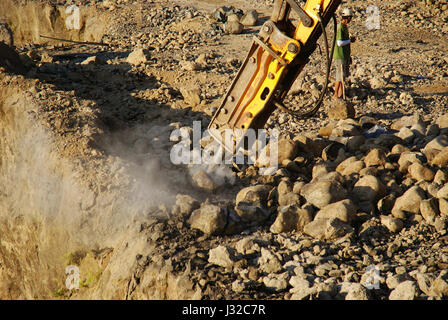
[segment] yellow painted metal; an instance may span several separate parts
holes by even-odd
[[[320,27],[319,22],[319,12],[328,22],[340,4],[342,0],[308,0],[303,8],[314,23],[309,27],[305,27],[300,21],[294,29],[287,31],[281,31],[275,23],[274,28],[276,32],[269,34],[264,34],[264,44],[255,40],[249,53],[231,87],[225,97],[222,104],[215,114],[209,126],[210,132],[215,138],[223,144],[222,137],[225,129],[238,130],[243,133],[249,129],[260,129],[264,127],[265,122],[274,108],[274,93],[276,99],[283,99],[294,80],[304,67],[308,56],[314,49]],[[286,12],[285,16],[281,18],[283,22],[289,20],[289,13]],[[294,44],[296,50],[288,50],[288,46]],[[283,64],[276,60],[278,56],[283,59]],[[225,146],[229,150],[233,148],[230,146]],[[285,85],[284,79],[288,80]]]
[[[299,23],[296,29],[294,34],[294,38],[304,44],[307,42],[311,35],[314,30],[314,25],[315,27],[319,20],[318,13],[318,9],[320,5],[321,10],[325,11],[327,8],[334,0],[308,0],[303,8],[306,12],[312,19],[314,23],[312,28],[305,27],[302,23]]]
[[[255,94],[250,97],[245,96],[241,101],[241,105],[246,105],[245,110],[245,114],[252,115],[251,117],[247,116],[245,121],[242,122],[240,127],[244,131],[251,126],[250,124],[254,116],[261,112],[265,105],[274,91],[280,80],[286,66],[282,66],[278,61],[270,57],[269,53],[264,51],[263,54],[270,62],[267,70],[259,67],[258,72],[255,78],[263,74],[264,80],[261,84],[257,86]],[[297,48],[300,48],[300,44],[296,41],[292,40],[282,48],[276,47],[275,44],[271,44],[275,51],[279,51],[279,56],[285,60],[289,65],[299,52],[299,50],[295,53],[288,52],[288,47],[290,43],[293,43]],[[267,88],[270,92],[265,96],[263,96],[263,92]],[[260,61],[266,61],[263,57]],[[269,77],[269,73],[274,76]]]
[[[305,12],[310,16],[313,21],[313,27],[305,27],[300,21],[298,24],[295,31],[293,40],[292,40],[282,47],[277,46],[277,43],[270,41],[268,43],[274,51],[278,51],[280,56],[289,64],[299,53],[300,48],[295,54],[288,51],[288,47],[290,43],[294,43],[298,48],[307,43],[319,20],[319,9],[325,11],[331,2],[335,0],[308,0],[304,7]],[[281,76],[286,67],[287,66],[281,66],[277,61],[273,59],[268,68],[267,74],[273,74],[274,78],[265,77],[265,79],[258,87],[256,94],[250,100],[245,97],[241,100],[241,104],[248,104],[244,109],[246,110],[245,114],[249,114],[253,117],[247,117],[240,127],[244,131],[250,127],[251,119],[256,115],[263,110],[266,101],[273,92],[282,78]],[[262,99],[262,92],[268,88],[270,93],[265,99]],[[263,72],[263,68],[258,68],[258,73]],[[264,52],[263,55],[269,55],[268,53]]]

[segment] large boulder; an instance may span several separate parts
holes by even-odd
[[[428,161],[432,161],[441,151],[447,147],[448,147],[448,136],[444,135],[439,135],[428,143],[426,145],[422,151],[425,155],[428,160]]]
[[[345,199],[340,201],[333,203],[327,205],[317,212],[315,219],[326,219],[337,218],[344,222],[349,223],[353,220],[356,215],[356,211],[357,209],[355,205],[350,199]]]
[[[236,203],[235,210],[237,214],[245,223],[251,224],[257,224],[263,221],[268,217],[270,213],[267,207],[267,201],[271,188],[265,185],[257,185],[244,188],[237,194],[236,199]]]
[[[253,10],[248,10],[241,19],[240,22],[245,26],[256,26],[258,21],[258,15],[257,11]]]
[[[271,232],[276,233],[288,232],[297,230],[302,231],[305,225],[309,223],[313,220],[313,216],[311,208],[307,207],[301,208],[295,205],[287,205],[289,206],[280,207],[277,217],[270,229]]]
[[[239,22],[235,21],[229,21],[224,24],[224,31],[229,34],[238,34],[242,33],[244,29],[244,25]]]
[[[414,300],[418,293],[418,288],[415,282],[411,280],[408,280],[401,283],[391,292],[389,296],[389,300]]]
[[[210,250],[209,253],[209,257],[208,262],[212,264],[220,266],[226,268],[232,268],[236,261],[235,253],[234,252],[235,250],[229,247],[220,245],[220,246]]]
[[[386,188],[379,178],[375,176],[371,175],[367,175],[360,178],[355,184],[352,193],[355,198],[361,201],[368,201],[372,202],[377,201],[384,196],[386,192]]]
[[[221,234],[224,230],[227,223],[227,215],[224,209],[220,207],[213,205],[204,205],[199,209],[195,210],[191,215],[189,219],[189,223],[193,229],[197,229],[201,230],[205,234]]]
[[[334,240],[345,236],[354,232],[354,228],[342,221],[337,218],[333,218],[327,219],[321,218],[323,219],[315,219],[304,227],[303,232],[308,235],[317,239],[322,240]]]
[[[12,47],[14,46],[13,33],[11,29],[7,23],[5,22],[0,21],[0,42],[4,42],[7,46]]]

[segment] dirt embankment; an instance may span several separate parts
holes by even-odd
[[[447,236],[446,163],[439,168],[422,154],[427,147],[447,148],[448,120],[435,121],[447,105],[445,61],[440,56],[447,44],[439,39],[448,13],[446,6],[430,7],[434,14],[423,10],[413,1],[381,2],[383,30],[365,31],[366,1],[350,1],[358,15],[350,28],[360,39],[354,49],[353,85],[350,89],[357,112],[356,119],[332,120],[322,107],[317,118],[298,120],[276,111],[267,124],[285,134],[287,161],[273,176],[259,176],[256,165],[234,174],[235,185],[218,186],[203,171],[202,190],[192,181],[189,168],[173,165],[168,159],[175,139],[169,139],[172,130],[182,128],[191,134],[193,121],[200,121],[204,129],[236,73],[269,8],[262,8],[258,25],[245,28],[242,34],[225,34],[222,24],[209,17],[218,1],[194,1],[195,9],[190,1],[73,1],[83,7],[80,30],[67,30],[66,4],[63,0],[23,1],[21,8],[2,0],[0,7],[15,34],[16,48],[31,68],[25,77],[0,73],[0,298],[25,298],[184,299],[188,298],[267,299],[384,299],[406,293],[406,298],[431,299],[447,296]],[[315,55],[287,102],[297,108],[309,104],[321,85],[318,62],[320,55]],[[328,204],[317,203],[305,190],[311,191],[315,182],[337,187],[339,198],[322,189]],[[46,34],[67,39],[109,42],[109,48],[44,41],[39,35]],[[67,291],[65,282],[68,264],[80,268],[80,290]],[[364,280],[371,265],[380,272],[380,290],[367,291]],[[225,2],[246,9],[260,6],[260,1],[231,1]],[[435,35],[430,40],[396,35],[422,34],[422,30]],[[255,206],[236,205],[236,193],[248,186],[239,197]],[[393,211],[394,203],[408,204],[407,195],[417,204]],[[386,32],[388,26],[400,28],[401,32]],[[336,201],[348,206],[328,209]],[[253,217],[253,226],[240,222]],[[127,60],[132,51],[135,61]],[[242,10],[227,8],[236,14]]]
[[[54,6],[48,3],[37,1],[30,1],[20,4],[16,1],[12,0],[3,0],[0,4],[1,18],[5,20],[9,24],[14,35],[15,46],[27,43],[41,44],[49,41],[41,37],[41,35],[61,38],[70,40],[85,41],[100,41],[107,27],[107,16],[96,10],[95,7],[86,7],[79,11],[79,12],[69,6]]]
[[[26,95],[26,88],[20,86],[12,80],[7,87],[2,86],[0,93],[1,125],[1,134],[0,153],[1,157],[0,184],[1,195],[0,216],[1,221],[0,270],[0,297],[5,298],[42,298],[48,296],[49,290],[58,286],[57,279],[64,273],[63,262],[63,255],[73,249],[73,244],[68,242],[68,230],[59,227],[71,224],[71,218],[79,205],[75,195],[83,195],[71,181],[71,170],[51,149],[50,140],[43,127],[36,122],[33,116],[36,107],[31,97]]]
[[[80,267],[82,289],[80,296],[124,299],[136,288],[129,285],[138,267],[136,257],[155,249],[155,244],[148,245],[148,231],[140,233],[144,228],[139,221],[150,215],[163,217],[165,211],[157,209],[159,203],[170,203],[171,196],[162,183],[156,184],[157,175],[154,171],[153,158],[132,159],[132,154],[127,155],[127,162],[117,157],[109,157],[106,162],[84,154],[81,142],[75,143],[63,153],[63,149],[68,140],[55,136],[48,124],[40,115],[47,106],[33,96],[36,90],[35,80],[25,79],[20,76],[6,76],[1,78],[0,107],[1,137],[0,148],[1,167],[0,172],[0,299],[25,299],[58,297],[67,293],[65,282],[67,265],[76,265]],[[177,298],[188,298],[189,294],[181,295],[189,288],[178,289],[178,278],[172,275],[170,269],[163,263],[146,278],[155,277],[152,281],[160,287],[160,292],[147,293],[142,297]],[[116,140],[108,138],[108,147],[116,151],[123,146]],[[135,141],[136,133],[132,129],[128,134],[129,139]],[[94,293],[86,290],[101,281]],[[164,280],[153,280],[161,276],[164,272]],[[106,267],[106,277],[101,277]],[[79,162],[88,162],[83,167]],[[162,281],[167,281],[164,290]],[[145,290],[152,290],[149,285]]]

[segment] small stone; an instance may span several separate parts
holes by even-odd
[[[329,219],[315,219],[304,227],[303,232],[308,235],[314,238],[321,240],[334,240],[338,238],[342,237],[353,232],[353,228],[349,225],[336,218]]]
[[[201,65],[199,63],[191,61],[181,61],[180,64],[181,68],[186,71],[196,71],[201,69]]]
[[[291,300],[304,300],[308,298],[312,293],[313,292],[311,287],[309,281],[305,279],[301,276],[294,276],[290,278],[289,282],[292,287],[294,287],[289,291],[292,293]]]
[[[381,223],[390,231],[394,233],[398,233],[399,232],[403,229],[404,225],[401,219],[395,218],[391,216],[383,216],[382,214],[381,219]]]
[[[294,141],[297,142],[301,150],[305,152],[311,153],[316,157],[320,156],[321,155],[323,150],[330,142],[323,139],[315,138],[311,138],[307,136],[304,134],[299,134],[294,137]]]
[[[396,120],[392,123],[391,128],[393,130],[399,130],[404,127],[410,127],[414,125],[414,124],[421,123],[423,122],[422,118],[419,114],[415,113],[413,115],[409,116],[404,116]]]
[[[448,184],[446,185],[445,185],[437,191],[437,198],[442,199],[448,199]]]
[[[436,124],[438,125],[440,129],[447,128],[448,128],[448,113],[445,113],[441,115],[436,119]]]
[[[297,231],[303,231],[304,227],[309,223],[312,222],[314,214],[314,210],[312,206],[310,205],[306,205],[301,208],[297,208],[296,214],[297,212],[298,218],[296,228]]]
[[[198,87],[194,87],[192,88],[180,88],[180,91],[184,99],[184,100],[188,105],[193,106],[199,105],[201,102],[201,89]]]
[[[149,54],[147,50],[141,48],[137,48],[132,52],[128,55],[127,62],[131,64],[136,65],[142,64],[148,62],[149,56]]]
[[[221,245],[209,251],[209,255],[208,262],[225,268],[232,268],[236,261],[236,259],[233,253],[233,249],[228,247],[224,246]]]
[[[366,167],[373,166],[380,166],[385,164],[386,162],[386,157],[385,152],[377,148],[375,148],[370,151],[367,155],[364,160]]]
[[[413,179],[417,180],[418,181],[422,180],[431,182],[434,178],[434,172],[430,169],[425,167],[419,163],[413,163],[408,167],[408,171]]]
[[[432,294],[431,286],[433,281],[427,274],[419,272],[419,273],[416,274],[416,278],[419,289],[425,294],[429,296],[433,295]]]
[[[282,180],[278,185],[277,189],[279,195],[283,195],[289,193],[293,191],[293,184],[288,180]]]
[[[386,284],[390,290],[395,289],[399,284],[403,282],[411,279],[409,275],[406,273],[400,273],[402,274],[397,274],[387,277],[386,282]]]
[[[422,151],[425,155],[429,162],[431,162],[440,152],[448,147],[448,136],[444,135],[439,135],[428,143],[427,143]],[[444,151],[444,155],[447,152],[448,151]],[[441,159],[437,161],[442,161],[442,159]]]
[[[276,273],[282,269],[282,265],[280,261],[270,250],[263,248],[261,248],[261,256],[258,260],[259,265],[261,270],[269,274],[274,273]]]
[[[439,213],[438,202],[436,198],[432,198],[430,199],[422,200],[420,204],[420,210],[421,214],[427,223],[432,224],[435,222],[435,218]]]
[[[324,219],[337,218],[343,222],[350,223],[354,219],[356,212],[356,206],[352,201],[348,199],[343,200],[329,204],[321,209],[321,210],[316,213],[315,219]]]
[[[448,199],[442,198],[440,198],[438,202],[439,206],[439,212],[441,216],[448,216]]]
[[[414,300],[417,294],[418,290],[417,286],[414,281],[408,280],[397,285],[397,287],[391,292],[389,296],[389,300]]]
[[[345,176],[350,176],[353,174],[359,174],[360,172],[364,167],[364,162],[361,160],[357,161],[355,161],[347,165],[340,173]]]
[[[438,185],[443,185],[447,183],[448,181],[448,176],[445,172],[440,169],[438,169],[434,177],[433,182]]]
[[[379,178],[375,176],[371,175],[365,175],[356,182],[353,189],[352,193],[358,200],[363,201],[368,201],[372,202],[377,201],[386,194],[386,188]]]
[[[199,55],[195,61],[195,63],[202,67],[205,67],[207,64],[207,58],[205,53],[203,53]]]
[[[223,209],[217,206],[213,205],[205,205],[199,209],[195,210],[191,215],[188,221],[192,228],[201,230],[205,234],[219,234],[223,232],[226,225],[227,220],[227,216]]]
[[[92,64],[99,65],[103,65],[107,63],[102,59],[97,56],[92,56],[81,62],[81,65],[88,65]]]
[[[273,224],[271,225],[270,230],[272,233],[276,233],[289,232],[295,230],[296,230],[298,219],[298,215],[296,211],[293,206],[287,206],[279,210],[277,217]]]
[[[236,205],[235,209],[236,213],[240,216],[243,221],[257,223],[265,220],[269,216],[269,212],[266,208],[267,204],[267,199],[271,188],[265,185],[257,185],[244,188],[237,194],[236,199]]]
[[[243,292],[246,288],[246,286],[244,280],[240,279],[236,279],[232,284],[232,290],[237,293],[239,293]]]
[[[440,276],[434,280],[431,287],[431,291],[433,295],[439,297],[443,298],[444,297],[448,297],[448,282]]]
[[[400,129],[400,130],[397,134],[397,136],[405,141],[406,143],[411,144],[415,137],[415,135],[413,131],[409,128],[408,127],[404,127]]]
[[[345,300],[369,300],[367,289],[359,283],[345,282],[341,283],[340,295],[345,296]]]
[[[445,147],[440,151],[436,153],[435,153],[434,157],[431,162],[431,165],[436,166],[442,168],[447,166],[448,164],[448,147]]]
[[[297,194],[300,194],[301,190],[306,184],[305,182],[301,181],[296,181],[293,186],[293,190],[292,191]]]
[[[434,226],[437,232],[443,232],[447,230],[447,226],[448,222],[446,218],[444,217],[438,217],[435,219]]]
[[[286,194],[280,194],[278,200],[278,202],[279,206],[298,205],[300,205],[301,200],[300,196],[296,193],[292,192],[290,192]]]
[[[346,223],[342,221],[337,218],[331,218],[327,220],[327,222],[324,237],[327,240],[335,240],[339,238],[341,238],[354,233],[354,228]]]
[[[192,212],[200,207],[200,203],[195,199],[192,196],[179,194],[176,197],[176,202],[175,204],[178,209],[178,213],[184,216],[189,216]]]
[[[250,254],[256,252],[260,250],[259,246],[253,239],[249,238],[244,238],[240,240],[235,244],[235,248],[239,254]]]
[[[283,163],[283,161],[288,160],[286,159],[292,160],[296,157],[299,150],[299,146],[298,143],[290,139],[287,139],[283,138],[278,141],[278,163]]]
[[[245,26],[256,26],[258,21],[258,15],[257,11],[253,10],[250,10],[246,12],[246,13],[241,19],[241,23]]]
[[[227,22],[240,22],[240,19],[238,15],[236,14],[230,14],[228,15],[227,16]]]
[[[192,175],[192,179],[196,186],[202,189],[210,191],[213,191],[216,187],[213,181],[204,170],[198,170],[197,172]]]
[[[288,273],[283,273],[279,275],[275,274],[271,274],[263,278],[263,282],[267,290],[275,292],[280,292],[286,290],[288,283],[289,276]]]
[[[392,214],[397,217],[400,217],[402,211],[411,213],[416,214],[420,214],[420,202],[425,199],[425,195],[422,189],[418,186],[414,186],[409,189],[400,197],[396,199],[394,206],[392,210]]]
[[[224,25],[224,31],[229,34],[238,34],[242,33],[244,29],[244,25],[239,22],[233,21],[229,21],[231,22],[226,22]]]
[[[327,137],[331,136],[332,132],[332,131],[334,127],[333,125],[326,125],[328,126],[324,126],[319,129],[319,135],[323,137]]]
[[[354,118],[356,113],[352,103],[347,102],[341,99],[336,100],[338,101],[332,101],[332,105],[328,107],[327,113],[330,120],[342,120],[350,118]]]

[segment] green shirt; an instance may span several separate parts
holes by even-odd
[[[350,44],[341,47],[337,45],[337,40],[350,40],[347,26],[342,24],[343,23],[339,23],[337,27],[337,31],[336,40],[333,57],[333,59],[339,59],[348,60],[350,57]]]

